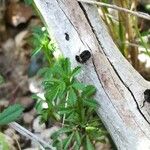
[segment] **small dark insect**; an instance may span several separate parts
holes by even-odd
[[[150,89],[146,89],[144,92],[144,100],[142,108],[144,106],[145,102],[146,102],[150,103]]]
[[[70,38],[68,33],[65,33],[65,38],[68,42]]]
[[[76,60],[80,63],[84,63],[91,57],[91,53],[87,50],[83,51],[79,56],[77,55],[75,56]]]
[[[144,92],[144,97],[145,101],[146,101],[150,103],[150,89],[146,89]]]

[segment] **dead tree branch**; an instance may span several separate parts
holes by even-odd
[[[119,150],[142,150],[140,149],[149,150],[150,148],[150,120],[149,109],[150,105],[146,102],[144,107],[140,107],[143,105],[144,98],[143,94],[146,89],[150,88],[150,84],[142,78],[139,74],[129,63],[122,55],[114,43],[112,39],[108,33],[107,29],[103,21],[100,17],[97,8],[93,5],[85,3],[77,2],[77,0],[34,0],[34,2],[41,14],[47,27],[50,34],[52,33],[64,55],[64,56],[69,57],[71,61],[74,66],[78,65],[82,65],[82,73],[79,78],[82,81],[86,83],[95,85],[97,89],[97,93],[95,97],[100,105],[99,109],[97,111],[103,122],[110,133]],[[93,57],[84,64],[80,64],[75,60],[75,56],[85,50],[89,50]],[[66,33],[68,34],[69,40],[65,38]]]

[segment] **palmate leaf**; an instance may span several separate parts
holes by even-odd
[[[24,109],[21,105],[17,104],[10,106],[7,108],[1,113],[0,114],[0,125],[4,125],[16,120],[20,117]]]

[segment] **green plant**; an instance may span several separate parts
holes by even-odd
[[[0,125],[5,125],[18,119],[21,115],[24,109],[21,105],[17,104],[13,104],[15,105],[10,106],[4,110],[4,111],[0,113]]]
[[[29,37],[29,42],[33,49],[33,51],[31,55],[32,56],[31,59],[30,64],[28,68],[28,76],[31,77],[35,75],[38,71],[38,70],[46,65],[51,66],[53,64],[54,60],[54,58],[53,53],[56,48],[56,46],[52,40],[53,39],[50,39],[46,30],[45,27],[39,28],[41,27],[36,27],[32,29],[33,34],[32,35],[30,39]]]
[[[53,53],[56,48],[56,47],[53,41],[49,37],[45,27],[39,28],[41,27],[36,27],[33,29],[32,44],[34,48],[33,53],[32,51],[32,56],[34,56],[40,52],[44,53],[45,58],[49,64],[50,65],[51,65],[53,57]]]
[[[40,75],[42,75],[44,79],[43,84],[45,91],[45,96],[46,100],[39,101],[41,102],[36,105],[37,110],[42,117],[42,121],[47,121],[49,118],[57,122],[61,122],[62,128],[53,134],[54,145],[59,149],[66,149],[70,146],[74,147],[75,149],[79,149],[82,145],[85,149],[89,149],[94,148],[93,142],[100,141],[102,140],[102,136],[106,134],[106,132],[96,113],[96,109],[98,106],[97,102],[93,98],[94,93],[95,95],[96,90],[94,86],[81,83],[74,77],[79,73],[81,68],[77,67],[71,70],[71,65],[68,58],[61,58],[55,62],[51,68],[45,68],[40,71]],[[46,109],[41,109],[42,103],[46,102],[49,107]],[[61,134],[66,134],[68,137],[62,140],[60,138]]]
[[[44,54],[48,57],[47,61],[50,62],[47,67],[42,68],[39,72],[38,75],[42,77],[43,79],[44,95],[45,99],[40,98],[36,95],[33,96],[34,99],[38,99],[36,106],[37,111],[41,116],[41,121],[44,122],[48,121],[49,119],[57,124],[59,124],[61,128],[53,134],[51,138],[53,139],[53,145],[57,147],[57,149],[62,150],[67,149],[71,147],[74,149],[79,149],[81,146],[85,149],[90,150],[94,149],[94,143],[100,141],[104,141],[104,136],[105,138],[107,133],[102,123],[96,113],[96,110],[99,105],[93,97],[96,91],[95,87],[91,85],[87,85],[78,81],[76,77],[80,72],[81,68],[79,67],[72,69],[70,61],[68,58],[59,57],[58,59],[55,59],[53,53],[54,52],[52,48],[48,48],[48,42],[41,42],[41,48],[43,43],[45,43],[45,46],[39,50],[34,51],[35,54],[42,51],[46,48],[49,55]],[[42,104],[48,105],[44,109]],[[65,134],[66,138],[60,138]]]

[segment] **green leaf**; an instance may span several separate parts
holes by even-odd
[[[99,117],[98,119],[97,115],[95,119],[94,117],[93,119],[88,121],[88,123],[90,126],[99,127],[99,125],[101,129],[102,127],[102,123],[100,119]]]
[[[85,90],[83,89],[87,86],[85,84],[78,82],[74,82],[72,85],[72,87],[76,89],[77,90]]]
[[[57,141],[53,141],[53,146],[56,147],[57,150],[63,150],[63,144],[62,140],[55,140]]]
[[[48,44],[48,50],[49,48],[50,52],[54,52],[57,48],[54,42],[53,44],[51,40]]]
[[[25,2],[25,4],[30,5],[32,4],[33,0],[24,0]]]
[[[41,112],[41,117],[42,115],[41,122],[43,123],[47,121],[49,116],[49,114],[47,113],[49,113],[47,109],[43,109]]]
[[[41,36],[42,38],[45,32],[46,34],[46,31],[43,31],[41,27],[39,26],[35,26],[37,27],[34,27],[32,31],[33,31],[33,35],[37,36],[40,40]],[[33,1],[34,0],[32,0],[32,1]]]
[[[66,117],[65,122],[67,122],[69,124],[77,124],[75,125],[80,124],[79,119],[79,114],[77,113],[73,113],[75,112],[68,114],[67,119]]]
[[[21,105],[17,104],[10,106],[7,108],[1,113],[0,114],[0,125],[4,125],[16,120],[20,117],[24,109]]]
[[[68,150],[67,149],[71,142],[74,135],[74,131],[68,138],[68,139],[65,145],[64,146],[64,150]]]
[[[75,138],[78,146],[79,145],[80,147],[81,143],[81,139],[79,131],[76,131],[75,134]]]
[[[67,114],[71,113],[76,110],[75,108],[71,107],[59,107],[58,111],[60,115],[61,114]]]
[[[150,4],[146,4],[145,7],[148,12],[150,12]]]
[[[105,138],[108,133],[109,132],[105,132],[107,131],[101,127],[99,128],[91,126],[87,126],[85,130],[86,130],[86,132],[90,137],[90,139],[92,139],[96,141],[97,140],[101,141],[103,138],[104,136]]]
[[[70,105],[74,105],[77,99],[76,93],[75,92],[73,88],[70,88],[68,98],[68,102]]]
[[[96,101],[95,99],[86,99],[82,101],[84,102],[84,104],[89,107],[92,107],[97,108],[99,105]]]
[[[60,82],[58,89],[59,87],[59,97],[61,98],[62,97],[64,92],[66,88],[66,86],[65,82],[61,81]]]
[[[64,127],[60,129],[52,134],[51,136],[53,140],[57,140],[58,137],[62,134],[72,132],[73,129],[71,128]]]
[[[90,85],[86,86],[86,87],[82,93],[82,97],[83,96],[89,97],[95,94],[96,90],[96,89],[93,85]]]
[[[51,90],[46,92],[45,95],[45,97],[47,101],[53,101],[57,96],[59,89],[59,87],[57,86]]]
[[[33,94],[32,94],[31,98],[36,101],[40,100],[45,101],[45,100],[38,96],[39,95]]]
[[[56,62],[52,68],[52,70],[53,74],[57,74],[61,75],[61,78],[64,73],[64,71],[62,67],[59,62],[60,61]]]
[[[95,150],[94,146],[91,142],[88,135],[86,137],[86,150]]]
[[[40,69],[37,74],[40,76],[44,77],[44,79],[46,79],[50,77],[52,73],[51,74],[51,69],[48,67],[44,67]]]
[[[33,57],[41,51],[42,47],[41,45],[40,47],[39,47],[32,52],[31,55]]]
[[[75,77],[75,76],[80,73],[81,69],[81,67],[77,66],[78,67],[74,68],[71,75],[73,76],[71,77]]]
[[[7,138],[6,140],[6,136],[2,133],[0,131],[0,149],[3,150],[10,150],[9,144]]]
[[[67,58],[65,58],[62,62],[62,66],[64,71],[65,71],[66,74],[69,74],[71,71],[71,64],[69,59]]]
[[[36,109],[38,113],[42,113],[41,112],[43,109],[43,104],[45,101],[40,100],[40,101],[36,103],[35,108]]]
[[[80,150],[80,146],[76,144],[75,144],[73,148],[73,150]]]

